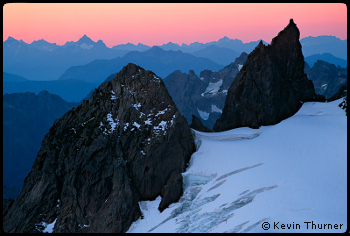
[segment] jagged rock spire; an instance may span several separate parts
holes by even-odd
[[[271,45],[265,46],[260,42],[258,46],[250,53],[247,60],[242,68],[229,88],[222,114],[214,126],[213,131],[222,131],[240,127],[246,127],[257,128],[263,125],[270,125],[278,123],[296,113],[304,102],[319,99],[315,93],[313,84],[304,73],[304,58],[301,49],[301,45],[299,41],[300,32],[292,18],[289,23],[276,37],[272,39]]]

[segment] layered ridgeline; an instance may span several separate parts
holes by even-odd
[[[160,78],[152,72],[130,63],[121,70],[112,81],[105,82],[95,90],[90,99],[68,112],[61,118],[56,120],[43,141],[32,169],[26,179],[20,195],[10,207],[4,218],[4,232],[45,232],[53,228],[53,232],[126,232],[132,222],[142,216],[138,201],[154,199],[160,195],[162,200],[159,206],[160,211],[164,210],[169,204],[179,199],[182,193],[182,172],[185,171],[186,165],[195,149],[192,135],[185,118],[179,112]]]
[[[292,18],[289,23],[276,37],[272,39],[271,45],[265,46],[261,41],[258,45],[249,55],[245,63],[228,90],[227,95],[221,117],[216,122],[213,129],[215,131],[222,131],[240,127],[246,127],[257,128],[263,125],[270,125],[275,124],[291,116],[297,112],[304,102],[325,98],[316,95],[313,84],[304,73],[304,59],[299,40],[300,32]]]

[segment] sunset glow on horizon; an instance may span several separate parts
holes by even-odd
[[[136,44],[141,43],[149,46],[165,44],[169,42],[189,44],[195,42],[205,43],[218,40],[225,36],[231,39],[239,39],[246,43],[262,39],[270,44],[272,38],[288,24],[292,17],[300,30],[300,38],[323,35],[333,35],[343,40],[347,38],[347,8],[345,4],[339,3],[302,3],[260,4],[252,3],[248,4],[228,3],[176,3],[172,4],[168,3],[130,3],[85,3],[8,3],[3,6],[3,42],[10,36],[18,40],[22,39],[25,43],[31,43],[35,40],[43,39],[51,43],[62,45],[69,41],[77,41],[85,34],[95,42],[101,39],[109,47],[121,44],[131,43]]]

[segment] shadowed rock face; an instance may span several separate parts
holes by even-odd
[[[192,122],[189,127],[198,131],[207,132],[212,132],[212,130],[211,130],[202,124],[201,120],[197,117],[194,115],[192,115]]]
[[[143,200],[152,200],[161,194],[163,198],[158,210],[163,210],[171,203],[179,199],[182,192],[182,179],[181,172],[185,171],[186,164],[195,150],[193,139],[186,120],[177,109],[160,78],[152,72],[130,63],[121,70],[112,81],[105,82],[95,90],[90,99],[68,112],[62,118],[57,119],[44,139],[32,169],[25,181],[23,189],[4,217],[4,232],[41,232],[46,224],[54,223],[54,232],[126,232],[132,222],[142,216],[138,203]]]
[[[295,23],[291,19],[289,24],[276,37],[272,39],[271,45],[264,46],[262,42],[250,53],[247,60],[231,85],[228,91],[221,117],[216,122],[213,129],[215,131],[222,131],[240,127],[246,127],[257,128],[263,125],[273,125],[291,116],[297,112],[301,106],[303,102],[310,101],[317,99],[325,99],[322,97],[317,97],[315,93],[313,83],[308,79],[304,73],[304,60],[299,39],[300,33]]]

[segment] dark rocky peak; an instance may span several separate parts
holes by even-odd
[[[193,70],[189,70],[189,76],[192,76],[190,77],[195,76],[196,76],[195,72]]]
[[[344,109],[346,116],[347,114],[347,80],[339,89],[337,93],[336,93],[331,97],[328,100],[327,98],[327,102],[330,102],[339,99],[343,97],[343,101],[338,105],[340,108]]]
[[[346,81],[333,96],[328,99],[327,98],[327,102],[329,102],[334,101],[343,97],[347,100],[347,81]]]
[[[238,65],[238,64],[242,64],[243,65],[246,61],[248,57],[248,54],[244,52],[243,51],[239,57],[235,59],[234,63]]]
[[[316,96],[313,84],[304,73],[304,59],[299,41],[299,31],[292,19],[291,19],[288,25],[272,40],[271,45],[265,46],[261,41],[258,45],[249,55],[244,65],[229,88],[221,116],[216,122],[213,129],[215,131],[222,131],[240,127],[246,127],[257,128],[263,125],[270,125],[275,124],[296,113],[301,106],[303,102],[324,98]]]
[[[10,208],[4,218],[4,231],[9,232],[40,232],[49,224],[54,224],[54,232],[126,232],[133,221],[141,217],[141,211],[137,202],[145,200],[153,200],[159,196],[163,197],[158,210],[163,211],[168,205],[179,199],[182,193],[182,177],[181,172],[185,171],[186,165],[195,149],[194,142],[186,120],[180,113],[171,98],[162,80],[151,71],[146,71],[135,64],[129,63],[110,81],[105,82],[95,90],[89,100],[84,100],[82,104],[66,113],[62,118],[56,120],[43,141],[32,169],[26,179],[20,195]]]
[[[189,127],[195,130],[205,132],[212,132],[212,130],[205,126],[203,124],[199,118],[197,116],[193,115],[192,116],[192,122]]]
[[[300,35],[300,32],[293,20],[294,19],[290,19],[290,21],[288,25],[281,31],[280,31],[276,37],[272,39],[271,44],[271,46],[276,46],[286,45],[294,45],[292,44],[300,45],[299,39]],[[261,40],[259,44],[262,44]]]

